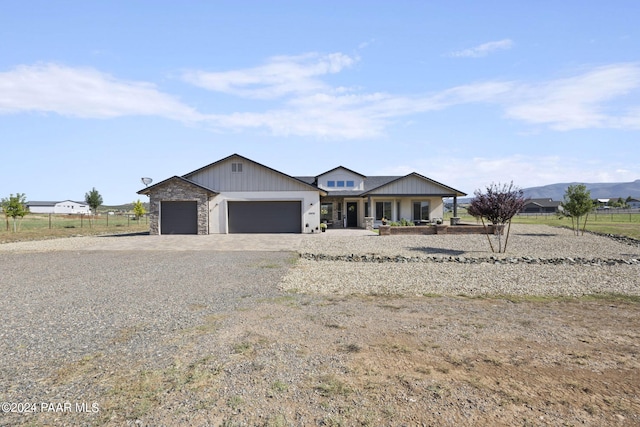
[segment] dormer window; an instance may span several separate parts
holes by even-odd
[[[232,163],[231,166],[232,172],[236,173],[240,173],[242,172],[242,168],[243,164],[241,163]]]

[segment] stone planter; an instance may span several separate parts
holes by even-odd
[[[437,225],[417,226],[395,226],[383,225],[379,226],[379,236],[400,235],[422,235],[445,234],[485,234],[485,230],[482,225],[468,224],[461,224],[453,226],[442,224]],[[503,233],[504,231],[503,227],[495,227],[491,224],[486,227],[489,234],[494,234]]]

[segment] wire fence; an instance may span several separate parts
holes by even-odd
[[[596,209],[589,213],[589,221],[602,222],[629,223],[640,222],[640,208],[629,209],[615,208],[606,209],[600,208],[601,209]],[[517,214],[518,217],[531,218],[544,218],[557,217],[562,214],[558,212],[553,212],[551,213],[521,213]]]
[[[148,226],[148,217],[145,215],[139,218],[129,214],[115,214],[111,215],[107,214],[91,215],[74,214],[70,215],[60,214],[27,214],[25,217],[16,219],[16,224],[21,230],[42,229],[70,229],[77,228],[81,229],[100,228],[133,227],[138,228],[142,226]],[[2,228],[8,231],[13,229],[13,218],[5,218],[6,225]]]

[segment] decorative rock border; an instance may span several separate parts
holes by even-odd
[[[629,245],[634,246],[640,246],[640,240],[626,236],[605,233],[601,233],[589,231],[584,231],[587,233],[599,236],[606,237],[618,242]]]
[[[414,257],[408,257],[400,255],[392,256],[368,255],[331,255],[323,254],[301,253],[300,258],[308,260],[319,261],[332,261],[374,263],[449,263],[472,264],[490,263],[491,264],[528,264],[551,265],[588,265],[592,266],[613,265],[640,265],[640,259],[632,258],[628,259],[614,258],[592,258],[570,257],[543,258],[531,257],[508,257],[500,258],[495,256],[483,257],[477,257],[451,256],[446,257],[438,256]]]

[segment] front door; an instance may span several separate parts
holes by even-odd
[[[358,217],[357,202],[347,202],[347,227],[357,227],[358,225]]]

